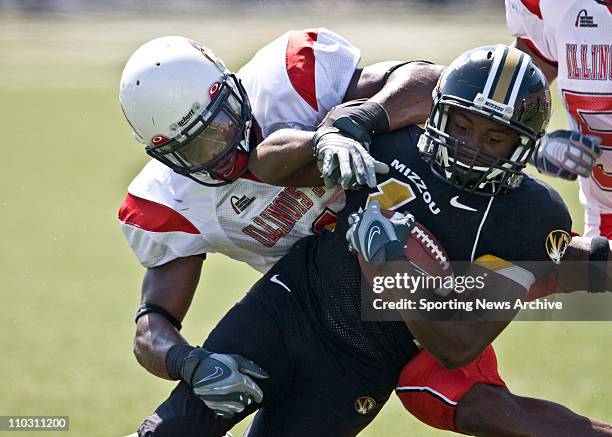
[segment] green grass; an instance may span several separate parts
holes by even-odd
[[[362,47],[365,63],[386,59],[429,58],[446,63],[455,53],[479,44],[509,40],[500,14],[480,20],[474,17],[430,16],[410,17],[408,11],[371,11],[344,16],[341,11],[331,15],[306,14],[289,23],[283,15],[242,14],[240,34],[228,32],[229,21],[221,19],[204,26],[204,17],[185,17],[170,20],[159,17],[80,16],[49,20],[0,15],[0,119],[3,125],[0,218],[2,232],[0,258],[1,296],[0,415],[70,415],[72,436],[115,436],[132,433],[138,424],[167,394],[173,385],[147,374],[132,357],[133,312],[138,302],[142,271],[120,233],[115,216],[129,182],[147,159],[131,136],[117,103],[117,82],[125,59],[140,43],[161,34],[183,34],[204,40],[236,68],[259,46],[287,29],[323,24],[337,30]],[[612,343],[609,323],[541,323],[519,322],[509,327],[496,342],[502,374],[514,391],[560,401],[582,413],[612,421],[611,369],[608,362]],[[184,333],[193,343],[200,343],[214,324],[259,276],[252,269],[219,256],[213,256],[206,262],[201,286],[185,323]],[[362,435],[427,436],[442,435],[416,422],[395,399]],[[582,226],[575,184],[554,182],[570,205],[578,230]],[[449,29],[461,22],[466,35],[448,40]],[[556,127],[563,124],[562,110],[557,104]],[[361,24],[369,16],[372,28],[366,32]]]

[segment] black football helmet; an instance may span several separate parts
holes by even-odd
[[[452,185],[464,190],[483,195],[491,196],[519,186],[522,180],[522,172],[539,140],[543,136],[550,117],[551,99],[547,80],[528,55],[515,48],[503,45],[478,47],[461,55],[443,72],[433,93],[433,108],[419,142],[419,147],[424,158],[429,161],[434,173]],[[495,155],[452,137],[444,131],[450,107],[459,108],[494,121],[517,132],[518,138],[515,150],[509,158]]]

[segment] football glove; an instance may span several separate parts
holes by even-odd
[[[181,370],[181,377],[193,390],[194,394],[200,398],[204,403],[220,417],[226,419],[233,417],[235,413],[239,413],[254,402],[259,403],[263,400],[263,392],[250,377],[261,378],[268,378],[267,373],[253,362],[235,354],[223,354],[213,353],[198,347],[192,350],[184,360]]]
[[[388,173],[389,169],[387,165],[380,162],[371,157],[368,151],[368,143],[361,143],[342,134],[337,127],[325,127],[317,130],[313,142],[316,159],[318,168],[323,178],[325,186],[329,188],[340,185],[344,189],[356,189],[363,185],[367,185],[372,188],[376,186],[376,173]]]
[[[601,141],[600,137],[584,135],[577,131],[561,130],[556,130],[543,138],[540,144],[533,154],[532,161],[539,171],[544,174],[553,176],[568,180],[575,180],[577,176],[590,177],[593,165],[602,152],[600,147]]]
[[[349,227],[346,234],[350,252],[358,253],[370,264],[377,268],[390,261],[404,259],[404,241],[416,223],[413,215],[406,214],[398,218],[388,218],[383,215],[378,201],[374,201],[363,211],[351,214],[348,219]]]

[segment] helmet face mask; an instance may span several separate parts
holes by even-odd
[[[240,152],[248,153],[248,147],[251,118],[251,112],[245,90],[235,75],[229,74],[219,87],[215,97],[208,106],[183,129],[179,131],[173,139],[162,138],[160,142],[146,146],[146,153],[173,169],[177,173],[187,176],[193,176],[197,182],[207,185],[219,185],[224,183],[215,183],[205,180],[207,176],[225,182],[232,182],[245,172],[246,168],[242,169],[238,175],[232,175],[231,180],[227,176],[233,171],[219,171],[218,166],[223,170],[227,165],[218,165],[222,163],[227,164],[229,157],[233,158],[230,162],[236,163],[236,154]]]
[[[171,36],[152,40],[138,49],[127,62],[122,75],[120,89],[120,100],[122,109],[138,140],[146,146],[145,152],[176,172],[204,185],[211,186],[223,185],[233,181],[246,172],[247,167],[252,117],[251,109],[246,91],[240,82],[210,50],[198,43],[183,37]]]
[[[419,142],[419,147],[425,160],[429,161],[433,172],[450,184],[460,189],[489,197],[518,187],[522,179],[522,172],[539,140],[543,135],[550,113],[550,96],[547,83],[543,75],[527,55],[511,47],[499,45],[478,48],[465,53],[456,59],[441,76],[433,96],[433,108]],[[461,112],[479,123],[489,124],[511,133],[517,138],[507,155],[503,156],[476,144],[470,144],[450,134],[448,124],[450,111]]]

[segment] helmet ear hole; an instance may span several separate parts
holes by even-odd
[[[161,65],[160,62],[156,62],[155,65],[159,67]]]
[[[492,51],[488,51],[487,55],[487,59],[490,59],[488,60],[492,59],[493,55],[493,52]]]
[[[140,81],[138,79],[136,82],[137,87],[138,86],[140,85]]]

